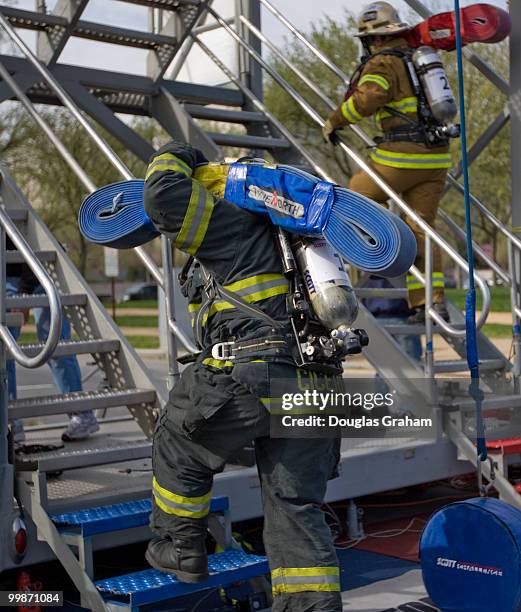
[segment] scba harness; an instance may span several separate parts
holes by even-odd
[[[420,79],[430,70],[444,70],[441,61],[436,61],[427,66],[417,67],[412,59],[416,50],[385,49],[374,53],[363,56],[360,64],[354,72],[350,80],[351,85],[346,93],[345,100],[349,98],[358,84],[364,68],[371,59],[380,56],[392,56],[400,58],[404,63],[414,95],[417,101],[417,112],[419,121],[412,119],[405,113],[390,105],[384,105],[383,110],[390,116],[397,117],[403,120],[406,124],[389,129],[381,136],[374,138],[377,145],[386,142],[410,142],[423,144],[429,147],[435,147],[448,146],[450,138],[459,138],[459,127],[455,125],[446,125],[437,119],[432,109],[427,95]],[[446,85],[450,91],[447,80]]]

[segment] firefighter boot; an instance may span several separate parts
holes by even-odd
[[[208,567],[205,534],[203,537],[186,539],[175,537],[171,539],[158,537],[150,541],[145,555],[146,559],[151,566],[161,571],[175,574],[181,582],[196,583],[205,582],[208,578]]]

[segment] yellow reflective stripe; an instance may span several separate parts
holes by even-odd
[[[371,159],[379,164],[391,167],[414,169],[442,169],[452,167],[450,153],[427,153],[423,154],[407,153],[399,153],[378,148],[371,153]]]
[[[408,284],[407,289],[410,291],[422,289],[423,291],[424,287],[423,284],[419,283],[415,283],[417,284]]]
[[[341,105],[341,110],[342,114],[349,123],[357,123],[363,119],[362,115],[358,112],[355,106],[354,101],[352,96],[348,100]]]
[[[372,74],[365,74],[360,80],[357,85],[359,87],[367,83],[373,83],[378,85],[386,91],[390,89],[390,85],[386,78],[380,75]]]
[[[192,181],[192,191],[181,229],[175,241],[175,245],[179,248],[193,255],[196,253],[205,236],[214,207],[214,202],[212,196],[196,181]]]
[[[192,174],[191,168],[181,159],[170,153],[165,153],[158,156],[154,157],[147,169],[147,172],[145,178],[145,182],[153,173],[161,171],[168,171],[168,170],[180,172],[190,177]]]
[[[402,113],[416,113],[418,109],[418,99],[414,96],[395,101],[391,101],[384,106],[390,107]],[[377,113],[376,118],[379,121],[386,118],[392,117],[393,115],[384,109]]]
[[[195,168],[193,174],[193,178],[199,181],[204,185],[206,189],[216,197],[224,197],[227,176],[229,168],[229,164],[213,163]]]
[[[153,493],[155,502],[159,508],[168,514],[172,514],[180,517],[199,518],[205,517],[209,512],[212,494],[211,490],[203,496],[193,497],[186,497],[175,494],[160,486],[154,475],[153,480]]]
[[[191,314],[192,313],[199,311],[202,306],[202,303],[189,303],[188,306],[188,310]]]
[[[334,567],[317,567],[295,568],[277,568],[270,573],[273,580],[282,576],[318,576],[322,575],[329,576],[340,576],[340,569],[335,565]]]
[[[272,588],[274,596],[286,593],[295,593],[308,591],[317,592],[335,592],[340,591],[340,573],[338,567],[317,567],[315,568],[278,568],[272,572]]]
[[[207,365],[218,369],[222,369],[226,367],[233,367],[234,363],[231,361],[225,361],[212,358],[206,358],[201,362],[205,365]]]
[[[340,592],[340,583],[326,584],[321,583],[317,584],[304,584],[286,585],[278,585],[272,588],[273,597],[285,593],[313,592]]]
[[[212,492],[211,490],[207,493],[201,496],[192,497],[182,496],[169,491],[160,485],[154,475],[153,480],[153,488],[159,492],[164,497],[176,503],[194,504],[209,503],[212,497]]]
[[[230,284],[224,285],[224,289],[235,292],[258,284],[277,280],[281,280],[287,282],[285,278],[282,274],[276,273],[268,273],[250,277],[236,281]]]

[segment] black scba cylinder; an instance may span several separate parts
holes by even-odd
[[[436,512],[430,520],[421,537],[420,551],[423,579],[430,598],[444,612],[521,612],[521,511],[506,503],[492,498],[477,498],[449,505]]]

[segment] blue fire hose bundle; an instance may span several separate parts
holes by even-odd
[[[362,270],[388,277],[398,276],[408,270],[416,256],[416,242],[412,231],[399,217],[365,197],[288,166],[270,166],[264,163],[238,162],[225,167],[225,198],[240,207],[270,218],[273,223],[292,233],[311,236],[323,236],[349,263]],[[111,184],[98,190],[86,198],[80,210],[79,219],[80,230],[89,241],[114,248],[132,248],[154,239],[158,234],[143,208],[143,181],[133,180]]]

